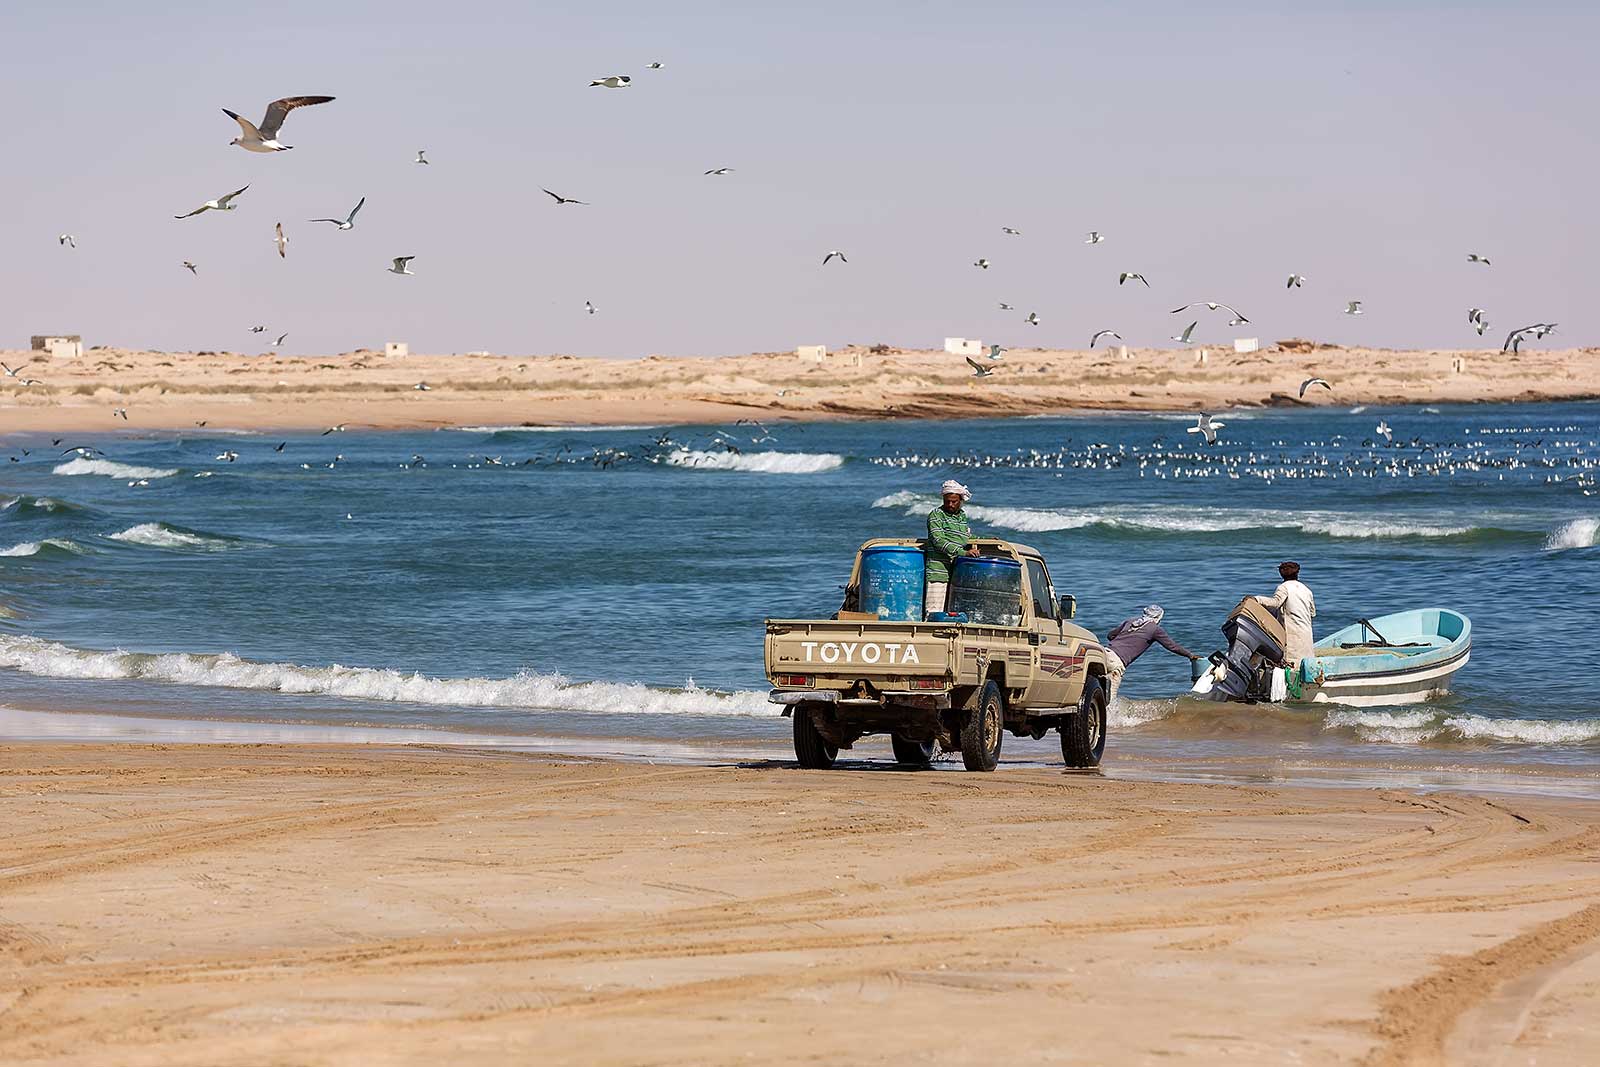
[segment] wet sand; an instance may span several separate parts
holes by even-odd
[[[52,359],[40,353],[0,352],[0,358],[41,384],[22,386],[17,378],[0,378],[0,410],[8,429],[54,431],[132,429],[192,430],[202,420],[212,428],[319,430],[342,423],[354,428],[433,428],[445,426],[659,424],[727,422],[735,420],[993,417],[1091,410],[1225,410],[1236,406],[1299,405],[1298,385],[1312,374],[1329,378],[1334,390],[1311,389],[1305,403],[1331,405],[1564,400],[1600,397],[1600,364],[1595,349],[1529,349],[1519,352],[1275,347],[1246,355],[1213,348],[1202,365],[1198,349],[1129,351],[1126,359],[1111,351],[1008,350],[989,378],[975,379],[961,355],[900,349],[844,349],[815,362],[785,352],[735,356],[625,359],[499,355],[385,355],[376,351],[323,356],[223,353],[170,353],[98,348],[74,359]]]
[[[858,769],[812,774],[778,763],[729,766],[622,764],[516,753],[366,746],[33,745],[0,748],[0,1062],[157,1064],[642,1063],[1036,1063],[1587,1064],[1600,1059],[1600,834],[1597,801],[1123,781],[1028,767],[991,775]]]

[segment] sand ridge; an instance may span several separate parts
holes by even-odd
[[[393,1063],[903,1063],[912,1041],[919,1061],[954,1064],[1003,1062],[1476,1063],[1506,1052],[1545,1064],[1594,1063],[1600,1044],[1587,1016],[1600,933],[1594,802],[1120,781],[1050,769],[800,772],[790,765],[656,766],[440,749],[371,747],[23,745],[0,750],[0,1060],[28,1064]]]
[[[23,386],[13,377],[0,378],[0,411],[9,428],[34,430],[191,429],[202,420],[214,427],[309,430],[346,422],[353,428],[434,428],[444,426],[542,424],[653,424],[794,419],[993,417],[1087,410],[1224,410],[1234,406],[1297,405],[1299,383],[1315,374],[1330,379],[1333,391],[1313,388],[1304,402],[1320,405],[1562,400],[1600,398],[1600,349],[1525,349],[1521,351],[1404,351],[1311,346],[1307,343],[1243,354],[1209,348],[1206,363],[1197,362],[1199,349],[1107,351],[1008,350],[989,378],[974,379],[962,356],[879,346],[839,350],[814,363],[787,352],[736,356],[615,359],[566,356],[430,355],[389,356],[373,351],[327,356],[170,353],[101,348],[71,359],[13,350],[0,356],[42,384]],[[111,412],[126,407],[126,422]]]

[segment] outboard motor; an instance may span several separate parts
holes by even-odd
[[[1282,666],[1285,653],[1285,636],[1282,622],[1266,607],[1253,597],[1247,596],[1230,613],[1222,629],[1230,644],[1226,651],[1212,654],[1211,661],[1222,669],[1223,675],[1215,684],[1215,690],[1229,699],[1243,701],[1257,699],[1261,696],[1258,684],[1263,666]]]

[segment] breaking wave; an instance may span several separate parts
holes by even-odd
[[[218,535],[206,534],[159,522],[151,522],[136,525],[116,533],[107,535],[111,540],[157,548],[214,551],[236,547],[241,543],[235,539]]]
[[[1080,529],[1094,527],[1130,532],[1204,534],[1249,530],[1293,530],[1340,539],[1385,538],[1448,538],[1498,534],[1502,536],[1527,537],[1527,532],[1466,525],[1407,522],[1329,512],[1267,513],[1249,510],[1134,505],[1096,509],[1058,509],[1007,507],[968,504],[966,510],[973,519],[995,527],[1029,533]],[[938,505],[936,498],[904,490],[875,499],[873,508],[898,508],[915,515]]]
[[[46,538],[39,541],[24,542],[0,551],[0,557],[62,557],[86,554],[88,549],[70,540],[57,538]]]
[[[1557,551],[1569,549],[1593,547],[1597,545],[1597,534],[1600,534],[1600,519],[1592,518],[1581,518],[1566,522],[1551,532],[1545,541],[1544,548],[1548,551]]]
[[[447,678],[383,669],[254,662],[229,654],[107,652],[78,649],[33,637],[0,635],[0,665],[38,676],[61,678],[144,680],[194,686],[209,686],[415,704],[622,714],[775,717],[779,712],[760,691],[725,692],[701,689],[690,680],[680,689],[658,688],[635,683],[575,682],[557,673],[525,672],[509,678]]]
[[[613,425],[579,425],[575,426],[559,425],[537,426],[509,425],[491,425],[455,427],[459,432],[466,432],[496,434],[510,433],[616,432],[656,428],[651,424],[615,424]]]
[[[1335,733],[1365,743],[1442,746],[1484,743],[1551,745],[1589,744],[1600,741],[1600,719],[1515,719],[1456,713],[1425,705],[1370,709],[1320,705],[1239,705],[1181,698],[1163,701],[1119,701],[1109,712],[1108,725],[1124,729],[1147,728],[1154,734],[1188,738],[1241,738],[1302,740]]]
[[[810,474],[835,469],[843,465],[844,456],[832,453],[758,452],[750,453],[718,452],[680,449],[666,455],[664,461],[671,466],[699,469],[791,474]]]
[[[81,456],[53,467],[53,473],[59,475],[100,475],[117,478],[138,479],[148,479],[169,477],[179,473],[176,469],[146,467],[115,462],[110,460],[87,458]]]
[[[77,505],[51,497],[36,497],[25,495],[0,497],[0,512],[12,513],[18,518],[74,512],[84,510]]]

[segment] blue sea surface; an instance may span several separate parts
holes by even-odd
[[[1220,646],[1223,616],[1244,593],[1271,592],[1280,560],[1297,559],[1317,597],[1319,635],[1359,618],[1419,606],[1449,606],[1473,618],[1474,652],[1447,700],[1406,709],[1220,707],[1185,699],[1189,664],[1156,648],[1132,667],[1113,721],[1112,752],[1143,739],[1170,752],[1226,747],[1465,762],[1486,759],[1592,767],[1600,763],[1600,655],[1592,638],[1600,618],[1600,404],[1225,411],[1219,442],[1207,447],[1186,415],[1124,414],[997,420],[548,429],[518,428],[316,434],[170,433],[7,434],[0,445],[0,704],[140,715],[441,729],[513,736],[783,741],[789,726],[766,701],[761,656],[764,617],[827,615],[837,608],[855,547],[870,536],[919,536],[945,477],[970,485],[972,527],[1043,550],[1059,590],[1077,596],[1080,622],[1101,634],[1146,603],[1161,602],[1172,635],[1201,653]],[[66,446],[90,446],[104,454],[61,455]]]

